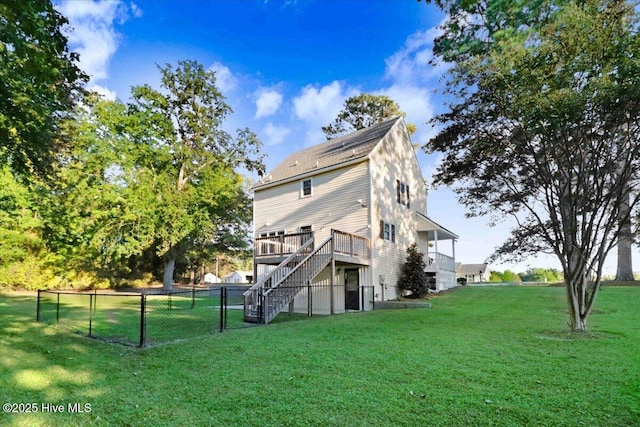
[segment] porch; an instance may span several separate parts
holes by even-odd
[[[432,290],[438,291],[447,289],[456,286],[455,269],[455,243],[459,236],[443,227],[424,215],[416,212],[416,219],[418,235],[418,244],[420,252],[424,253],[426,265],[425,270],[429,278],[429,283]],[[449,242],[450,246],[446,243]]]

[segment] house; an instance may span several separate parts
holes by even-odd
[[[374,302],[394,299],[401,294],[397,284],[408,246],[416,241],[427,262],[426,270],[432,288],[437,291],[455,286],[455,242],[458,236],[434,221],[427,215],[427,189],[403,118],[395,118],[335,139],[293,153],[252,187],[254,195],[254,276],[259,280],[245,295],[245,320],[267,324],[282,309],[311,314],[332,314],[372,309]]]
[[[204,276],[204,282],[207,284],[220,283],[221,281],[219,277],[212,273],[206,273]]]
[[[466,283],[478,283],[487,282],[490,280],[491,272],[489,269],[488,264],[485,263],[481,264],[470,264],[456,263],[456,279],[464,279]]]
[[[225,276],[224,281],[226,283],[251,283],[253,280],[253,272],[249,271],[245,271],[237,270]]]

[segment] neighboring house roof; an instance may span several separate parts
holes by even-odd
[[[312,172],[326,171],[339,167],[343,164],[366,158],[380,141],[398,121],[403,120],[400,116],[354,132],[345,136],[303,149],[292,154],[283,161],[259,182],[252,187],[256,190],[283,181]]]
[[[206,273],[204,276],[204,281],[207,283],[218,283],[220,282],[220,278],[218,278],[215,274],[211,273]]]
[[[470,264],[456,263],[456,274],[472,275],[479,274],[479,272],[483,272],[481,273],[485,275],[488,270],[488,264]]]
[[[252,276],[254,272],[250,271],[245,271],[237,270],[227,275],[226,278],[229,278],[235,275],[235,274],[239,275],[242,279],[244,279],[248,276]]]

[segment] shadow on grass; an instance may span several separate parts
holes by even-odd
[[[97,405],[104,390],[102,383],[109,373],[99,370],[91,361],[114,357],[118,350],[105,345],[87,345],[87,341],[79,336],[68,333],[65,329],[36,322],[36,297],[0,294],[0,336],[0,364],[2,371],[0,378],[0,399],[4,403],[27,404],[32,413],[3,413],[3,425],[48,425],[76,423],[82,424],[94,421],[90,413],[70,413],[68,405],[77,403]],[[47,413],[48,405],[63,405],[63,413]]]
[[[548,340],[565,341],[574,341],[597,340],[615,339],[624,338],[624,334],[620,332],[596,331],[572,331],[568,330],[558,331],[546,330],[536,334],[536,338]]]

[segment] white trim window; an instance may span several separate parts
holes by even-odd
[[[395,225],[381,220],[380,223],[380,236],[383,240],[388,241],[394,244],[396,240]]]
[[[398,179],[396,182],[396,187],[397,203],[410,208],[410,196],[409,185],[403,182]]]
[[[311,225],[308,225],[304,226],[300,226],[299,229],[299,233],[301,233],[300,238],[300,245],[302,246],[308,240],[307,237],[311,235],[313,232],[313,226]]]
[[[300,198],[309,197],[313,195],[313,183],[311,178],[300,181],[302,182],[301,183],[300,192]]]

